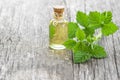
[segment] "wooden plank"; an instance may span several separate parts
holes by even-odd
[[[119,61],[120,57],[120,38],[119,33],[120,35],[120,29],[116,34],[111,37],[113,37],[113,41],[114,47],[113,48],[114,52],[114,56],[115,62],[117,73],[118,78],[120,79],[120,59]]]
[[[75,16],[77,11],[80,10],[86,12],[92,11],[95,10],[99,11],[112,10],[113,14],[113,21],[117,23],[118,26],[120,26],[120,19],[119,14],[120,5],[119,7],[120,1],[118,0],[86,0],[61,0],[55,1],[51,0],[45,1],[47,0],[0,0],[0,80],[114,80],[119,80],[120,78],[120,61],[119,63],[120,57],[120,38],[119,33],[120,35],[120,30],[115,34],[106,38],[103,38],[100,44],[104,46],[108,54],[108,57],[104,59],[98,60],[93,59],[86,63],[78,65],[79,64],[73,64],[72,61],[71,57],[71,52],[65,50],[59,51],[49,50],[48,48],[49,38],[49,34],[48,30],[49,20],[53,17],[51,16],[52,12],[52,8],[51,5],[58,4],[64,4],[66,8],[66,18],[70,21],[75,21]]]
[[[114,53],[116,67],[117,71],[118,78],[120,79],[120,59],[119,61],[120,57],[120,30],[118,30],[116,34],[112,36],[113,38],[113,43],[115,46],[114,45],[114,49],[115,55]],[[120,11],[119,13],[120,5],[119,6],[120,1],[119,0],[113,1],[115,0],[111,0],[110,6],[111,5],[115,7],[111,7],[111,8],[113,12],[114,19],[113,20],[116,24],[117,22],[117,24],[119,27],[120,29],[120,16],[119,18]]]
[[[49,39],[48,33],[49,26],[48,28],[50,18],[49,17],[48,6],[49,2],[45,0],[10,0],[12,1],[6,0],[0,0],[0,47],[0,52],[1,50],[0,57],[0,80],[68,80],[72,79],[73,80],[73,73],[72,62],[68,59],[71,57],[71,53],[70,55],[69,51],[50,51],[48,48]],[[49,1],[51,2],[53,0]]]
[[[66,3],[69,5],[67,6],[69,10],[69,17],[70,15],[69,21],[76,21],[76,17],[75,19],[76,15],[76,13],[78,10],[83,11],[85,11],[84,6],[84,0],[79,0],[81,1],[77,0],[72,1],[74,0],[68,0],[70,1],[66,0]]]
[[[114,19],[113,17],[114,22],[116,22],[119,27],[120,25],[120,16],[119,18],[120,13],[119,8],[120,10],[120,4],[119,6],[120,1],[118,0],[110,0],[111,9],[113,13]],[[114,7],[113,8],[113,6],[114,6]]]
[[[66,1],[69,5],[69,17],[70,15],[69,21],[76,21],[76,13],[78,10],[81,11],[85,11],[85,1],[83,0],[66,0]],[[73,70],[74,76],[73,74],[74,78],[73,80],[85,80],[83,74],[85,73],[80,73],[79,70],[80,70],[80,66],[75,64],[73,64],[73,68],[74,72]],[[84,67],[83,72],[85,69]],[[71,78],[71,80],[72,80],[72,79]]]
[[[89,66],[87,67],[85,72],[83,73],[88,75],[84,75],[85,79],[83,80],[111,80],[116,79],[114,80],[119,80],[118,78],[117,71],[116,67],[114,54],[116,54],[113,49],[116,45],[115,46],[112,42],[113,40],[112,36],[107,37],[109,38],[104,38],[101,42],[101,46],[102,44],[105,48],[108,54],[108,57],[104,59],[98,60],[93,60],[92,59],[91,64],[85,64]],[[111,10],[111,8],[110,1],[108,0],[102,0],[98,1],[94,0],[86,0],[86,12],[93,11],[102,11]],[[83,68],[82,70],[81,68],[80,72],[82,73]]]
[[[23,48],[23,45],[18,45],[17,50],[16,48],[17,52],[11,53],[10,51],[9,57],[8,55],[10,62],[9,60],[2,70],[2,74],[5,74],[1,76],[3,77],[2,78],[6,80],[33,80],[31,79],[40,80],[70,80],[72,78],[71,73],[72,73],[72,69],[70,69],[71,67],[71,62],[70,62],[67,60],[61,59],[57,53],[55,55],[53,51],[49,51],[49,49],[47,49],[34,48],[33,47],[30,52],[30,49],[27,48],[30,48],[31,48],[29,45],[29,47],[26,45],[27,50]],[[64,50],[62,53],[63,54]],[[61,55],[61,52],[60,53]],[[15,57],[12,57],[13,56]],[[66,73],[67,72],[69,73]]]

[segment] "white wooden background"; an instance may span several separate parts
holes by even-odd
[[[86,12],[98,10],[96,11],[102,11],[109,10],[113,12],[113,20],[120,28],[120,0],[0,0],[0,80],[120,80],[120,29],[118,32],[113,35],[106,38],[106,37],[102,39],[101,43],[105,48],[108,54],[108,58],[98,60],[94,59],[91,60],[86,63],[82,64],[73,64],[72,61],[72,56],[70,51],[57,51],[49,50],[48,46],[49,40],[49,29],[48,25],[51,18],[51,6],[55,4],[62,3],[66,6],[66,11],[67,16],[66,17],[68,21],[75,21],[75,19],[76,11],[80,10]]]

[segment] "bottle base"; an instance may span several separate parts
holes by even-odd
[[[65,46],[63,45],[57,44],[53,44],[49,46],[51,49],[60,50],[65,49]]]

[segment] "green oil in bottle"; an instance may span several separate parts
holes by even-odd
[[[49,29],[49,35],[50,39],[49,43],[50,41],[49,45],[50,43],[50,48],[59,50],[64,49],[65,49],[65,46],[62,44],[67,40],[68,36],[68,23],[64,18],[63,16],[64,12],[64,7],[59,7],[61,6],[57,7],[54,7],[54,20],[53,18],[50,22]]]

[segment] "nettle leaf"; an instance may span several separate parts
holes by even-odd
[[[76,17],[77,22],[84,27],[87,27],[88,25],[88,18],[87,14],[80,11],[78,11]]]
[[[50,22],[49,29],[49,35],[50,39],[52,39],[55,33],[55,27],[52,22],[51,24]]]
[[[78,52],[74,53],[74,57],[73,60],[74,58],[74,63],[82,63],[87,61],[91,58],[91,54],[87,53],[83,51],[76,51]]]
[[[88,35],[93,36],[95,32],[95,31],[94,27],[88,27],[84,29],[83,29],[87,37],[88,36],[90,36]]]
[[[84,31],[79,28],[78,28],[76,33],[76,37],[80,40],[81,40],[85,39],[86,35],[84,32]]]
[[[106,52],[103,47],[102,47],[98,45],[94,45],[93,47],[94,47],[92,51],[92,57],[97,58],[105,58],[107,56]]]
[[[72,22],[69,22],[68,25],[68,37],[71,39],[75,37],[75,33],[76,33],[78,27],[79,27],[76,23]]]
[[[102,28],[102,33],[104,36],[108,36],[114,33],[118,30],[118,27],[116,26],[117,25],[112,22],[111,22],[107,24],[105,24]]]
[[[100,27],[101,25],[101,16],[100,12],[94,11],[96,12],[90,12],[89,15],[89,27],[94,27],[95,29]]]
[[[107,55],[105,49],[96,43],[95,43],[99,38],[98,36],[100,35],[101,38],[101,34],[105,36],[111,35],[112,34],[118,30],[118,28],[112,21],[112,13],[110,11],[106,12],[108,11],[101,13],[96,11],[92,12],[90,12],[88,16],[86,13],[79,11],[78,10],[76,17],[77,23],[71,22],[69,22],[68,27],[68,32],[69,40],[65,41],[64,44],[65,45],[67,49],[69,49],[73,51],[73,57],[74,63],[80,63],[88,61],[91,58],[105,58]],[[100,29],[102,33],[98,34],[99,35],[95,34],[95,33],[98,28],[100,28]],[[82,29],[78,26],[80,25],[84,27],[83,29]],[[78,40],[73,40],[74,38]]]
[[[90,49],[90,45],[89,47],[88,44],[85,42],[77,42],[73,49],[73,52],[82,51],[87,52],[85,53],[89,53]]]
[[[88,40],[86,41],[92,44],[95,40],[96,37],[93,37],[89,36],[86,38]]]
[[[76,44],[76,41],[70,39],[66,41],[62,44],[68,49],[72,49]]]
[[[102,13],[101,16],[102,19],[105,24],[109,24],[107,23],[111,22],[112,18],[112,12],[108,11],[107,13],[106,11]]]
[[[85,47],[85,44],[81,42],[77,42],[77,43],[74,47],[73,52],[76,52],[82,50],[83,51]]]

